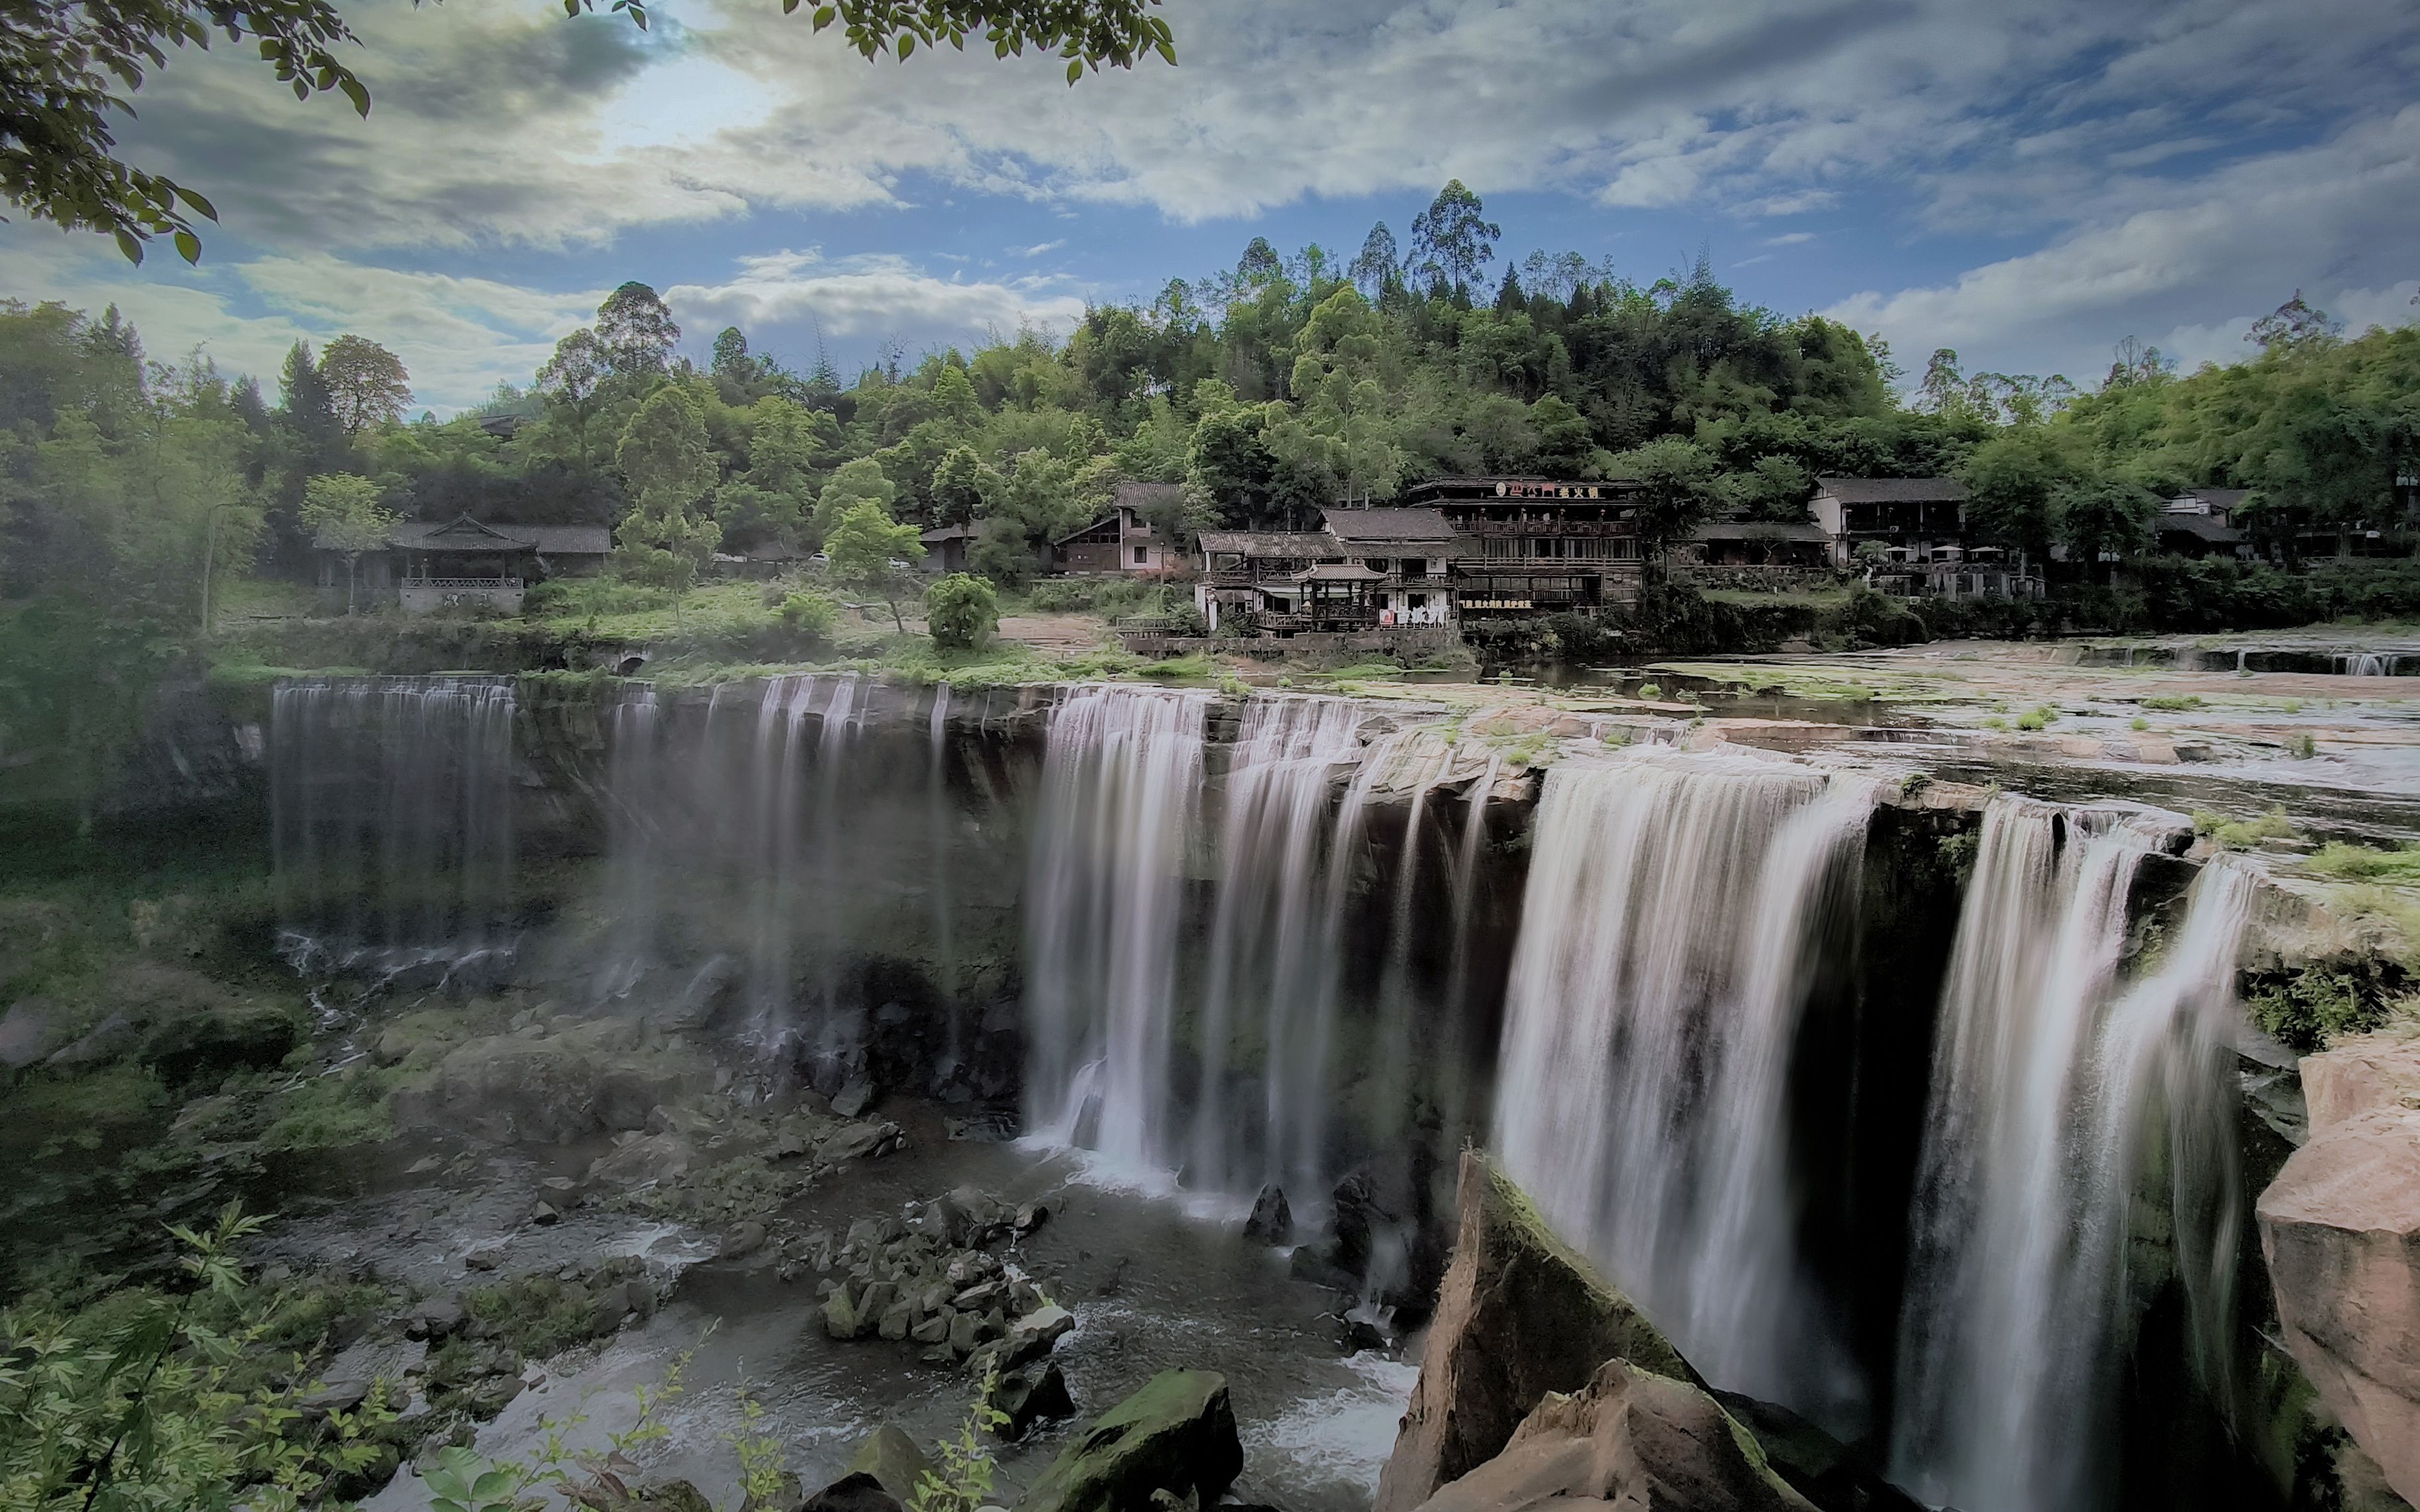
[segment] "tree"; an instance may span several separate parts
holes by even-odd
[[[1237,280],[1248,288],[1268,284],[1283,275],[1282,259],[1265,237],[1256,236],[1249,242],[1239,259],[1236,270]]]
[[[201,248],[193,217],[215,221],[218,213],[205,197],[167,178],[128,165],[116,153],[112,117],[133,114],[130,100],[150,70],[165,67],[168,47],[207,47],[213,28],[238,43],[250,36],[277,79],[306,100],[314,91],[339,90],[365,116],[370,105],[366,89],[333,50],[355,38],[326,0],[90,0],[85,4],[12,4],[0,8],[0,195],[33,216],[69,228],[110,233],[128,260],[140,263],[150,239],[166,234],[188,262],[198,261]]]
[[[691,511],[715,485],[717,471],[704,423],[690,394],[676,386],[664,386],[649,397],[632,417],[616,447],[615,460],[637,500],[615,534],[626,573],[684,590],[706,566],[721,538],[721,525]]]
[[[534,385],[551,410],[568,421],[578,460],[584,465],[593,461],[590,430],[604,402],[604,383],[612,375],[610,357],[593,329],[582,326],[560,339],[551,358],[535,374]]]
[[[382,506],[382,490],[371,479],[350,475],[334,474],[314,476],[305,483],[302,520],[315,545],[344,554],[348,568],[348,614],[353,613],[358,559],[365,553],[385,548],[401,518]]]
[[[321,91],[340,91],[363,117],[370,113],[370,93],[334,50],[357,39],[327,0],[89,0],[82,5],[19,3],[0,7],[0,195],[39,220],[112,234],[124,256],[139,263],[151,238],[167,234],[187,261],[198,261],[201,246],[191,217],[215,221],[218,213],[203,195],[166,178],[130,166],[116,153],[111,114],[133,114],[129,99],[175,47],[207,48],[213,29],[238,43],[251,37],[277,80],[302,99]],[[832,0],[812,12],[814,32],[834,26],[867,59],[948,45],[959,50],[976,33],[1001,56],[1022,55],[1028,46],[1066,58],[1069,84],[1105,65],[1125,69],[1153,54],[1174,65],[1173,37],[1153,0]],[[610,8],[646,27],[644,0],[611,0]],[[595,10],[597,0],[565,0],[570,15]]]
[[[970,447],[959,446],[945,454],[934,471],[931,488],[937,522],[943,524],[966,524],[989,512],[990,503],[1001,489],[1005,480]]]
[[[650,286],[634,280],[623,283],[598,307],[595,336],[611,375],[627,380],[643,380],[664,374],[682,333],[668,309]]]
[[[751,357],[747,338],[737,326],[723,328],[714,338],[709,370],[715,378],[737,383],[747,383],[760,376],[762,368],[759,361]]]
[[[1652,550],[1687,532],[1716,500],[1714,465],[1712,457],[1699,445],[1679,437],[1666,436],[1615,456],[1610,475],[1647,484],[1640,495],[1639,530],[1643,545]]]
[[[332,340],[318,362],[318,376],[327,394],[329,408],[335,424],[350,437],[371,428],[395,423],[412,399],[408,372],[400,359],[379,344],[355,335],[342,335]]]
[[[2308,304],[2298,288],[2290,299],[2270,314],[2255,321],[2244,338],[2267,352],[2290,352],[2332,344],[2341,338],[2343,322]]]
[[[2140,485],[2104,471],[2065,479],[2054,489],[2054,522],[2060,540],[2067,548],[2070,561],[2087,570],[2103,556],[2121,557],[2139,552],[2149,538],[2150,525],[2160,507],[2158,496]]]
[[[850,506],[830,529],[824,543],[834,580],[845,585],[879,593],[892,612],[896,630],[906,632],[899,604],[908,585],[905,569],[892,564],[919,562],[926,554],[915,525],[893,522],[885,506],[868,498]]]
[[[1482,201],[1457,179],[1450,180],[1428,208],[1413,220],[1412,257],[1415,267],[1434,279],[1461,288],[1472,283],[1494,255],[1494,242],[1503,235],[1500,226],[1482,219]]]
[[[1385,222],[1380,221],[1372,227],[1359,253],[1347,267],[1347,277],[1373,300],[1388,285],[1401,279],[1401,259],[1394,235]]]
[[[814,524],[818,534],[828,537],[845,514],[858,504],[870,502],[878,506],[888,519],[898,495],[897,487],[872,458],[860,458],[841,467],[820,492],[814,513]]]
[[[2071,475],[2048,430],[2037,428],[2009,431],[1984,441],[1970,453],[1959,470],[1968,492],[1964,517],[1986,539],[2024,551],[2038,560],[2046,559],[2055,526],[2054,493]]]
[[[940,578],[927,588],[924,599],[928,631],[938,647],[956,650],[975,650],[988,642],[998,628],[997,596],[991,584],[984,578],[967,573],[954,573]]]

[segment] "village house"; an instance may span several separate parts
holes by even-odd
[[[1466,618],[1561,612],[1587,614],[1636,601],[1644,581],[1645,556],[1637,524],[1642,485],[1623,482],[1571,482],[1534,477],[1492,476],[1435,479],[1414,486],[1405,495],[1405,506],[1435,510],[1458,538],[1451,569],[1456,613]]]
[[[2241,489],[2197,488],[2166,500],[2152,527],[2159,551],[2193,557],[2224,556],[2250,558],[2255,551],[2246,535],[2234,523],[2234,515],[2250,491]]]
[[[1182,485],[1153,483],[1124,483],[1117,486],[1108,513],[1050,543],[1053,571],[1086,574],[1137,573],[1163,574],[1174,569],[1183,558],[1177,547],[1148,523],[1147,512],[1173,513],[1182,497]]]
[[[613,550],[612,529],[602,525],[559,525],[475,521],[466,513],[442,522],[407,522],[395,526],[383,547],[363,553],[354,565],[324,540],[315,541],[321,597],[334,600],[375,601],[391,594],[406,614],[427,614],[448,608],[488,607],[517,614],[529,582],[596,573]]]
[[[1326,507],[1317,532],[1204,531],[1198,539],[1197,606],[1215,633],[1221,625],[1264,634],[1436,629],[1466,617],[1568,611],[1587,613],[1637,600],[1645,564],[1637,531],[1637,485],[1565,482],[1536,478],[1448,478],[1416,486],[1402,506]]]

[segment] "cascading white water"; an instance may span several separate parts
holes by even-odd
[[[1363,709],[1351,701],[1300,696],[1257,698],[1246,707],[1228,774],[1219,842],[1220,887],[1211,935],[1201,1037],[1202,1073],[1187,1161],[1187,1181],[1208,1191],[1289,1178],[1297,1163],[1314,1163],[1323,1112],[1315,1105],[1323,1048],[1315,1022],[1333,991],[1334,946],[1326,902],[1331,790],[1342,765],[1358,755]],[[1258,1064],[1259,1120],[1240,1121],[1230,1070],[1240,1061]]]
[[[606,905],[613,925],[596,971],[597,995],[600,1000],[628,996],[658,957],[656,888],[660,863],[655,835],[659,776],[656,690],[649,684],[626,686],[622,697],[607,714],[608,759],[607,799],[608,865]]]
[[[2236,1225],[2227,1148],[2225,1026],[2248,887],[2235,867],[2213,865],[2195,884],[2187,921],[2159,971],[2129,991],[2116,983],[2139,862],[2182,825],[2173,815],[2062,808],[2011,796],[1988,807],[1947,980],[1912,1228],[1910,1287],[1903,1306],[1893,1453],[1896,1476],[1927,1497],[1980,1512],[2045,1512],[2099,1505],[2105,1500],[2113,1404],[2123,1350],[2123,1261],[2133,1192],[2149,1136],[2164,1130],[2175,1181],[2171,1212],[2197,1242],[2179,1246],[2204,1337],[2224,1336]]]
[[[1643,752],[1612,762],[1551,770],[1533,828],[1534,849],[1510,990],[1498,1083],[1495,1143],[1506,1166],[1554,1223],[1637,1296],[1711,1380],[1838,1422],[1855,1414],[1856,1380],[1808,1302],[1792,1239],[1795,1215],[1786,1158],[1786,1075],[1813,955],[1851,914],[1875,790],[1870,784],[1776,761]]]
[[[929,719],[929,758],[927,772],[928,836],[931,847],[930,881],[938,984],[949,1010],[949,1036],[944,1053],[948,1062],[954,1067],[960,1053],[963,1036],[958,1001],[957,958],[952,896],[949,846],[953,810],[947,785],[947,733],[952,689],[946,682],[936,685]]]
[[[294,957],[392,968],[424,960],[464,960],[507,946],[514,871],[512,736],[516,704],[512,682],[497,678],[380,677],[282,683],[272,694],[271,778],[272,843],[284,930]]]
[[[1208,694],[1116,687],[1082,687],[1071,691],[1052,714],[1028,888],[1029,927],[1027,1126],[1043,1138],[1087,1147],[1137,1173],[1171,1169],[1182,1152],[1171,1081],[1182,869],[1195,840]]]

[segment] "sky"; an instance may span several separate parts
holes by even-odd
[[[16,220],[0,227],[0,295],[124,309],[161,360],[203,350],[224,369],[271,377],[290,343],[358,332],[403,357],[420,404],[442,415],[520,382],[626,278],[661,291],[700,358],[725,324],[799,368],[825,351],[842,370],[1032,326],[1063,335],[1093,303],[1148,302],[1168,280],[1230,269],[1252,236],[1352,255],[1378,220],[1406,242],[1411,220],[1450,177],[1470,185],[1503,229],[1498,260],[1573,249],[1644,284],[1705,257],[1742,298],[1790,315],[1818,311],[1883,336],[1911,373],[1947,346],[1972,370],[2065,374],[2089,387],[2130,335],[2193,366],[2243,357],[2248,325],[2298,290],[2356,330],[2420,318],[2420,13],[2404,0],[1168,0],[1179,59],[1067,82],[1055,57],[994,60],[987,46],[870,64],[773,0],[659,0],[648,33],[610,13],[567,19],[554,0],[340,0],[375,105],[365,120],[334,94],[298,102],[245,48],[179,53],[144,88],[118,140],[132,161],[203,191],[222,214],[196,269],[162,245],[136,270],[106,240]]]

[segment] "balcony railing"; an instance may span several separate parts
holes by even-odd
[[[473,590],[500,591],[520,590],[525,585],[520,577],[442,577],[425,576],[421,577],[406,577],[400,580],[399,586],[406,591],[416,590],[461,591]]]

